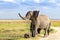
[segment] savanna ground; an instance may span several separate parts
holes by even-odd
[[[41,36],[37,34],[36,37],[32,38],[34,37],[26,38],[28,39],[24,38],[24,34],[26,33],[30,33],[29,27],[30,29],[29,25],[30,27],[30,21],[28,20],[24,21],[26,20],[0,20],[0,40],[36,40]],[[54,27],[59,26],[60,26],[60,20],[51,20],[51,26],[56,26]],[[54,29],[50,28],[50,33],[53,33],[54,31]],[[41,33],[42,34],[45,32],[42,30]]]

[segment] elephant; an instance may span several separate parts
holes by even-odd
[[[44,37],[47,37],[49,35],[49,31],[51,23],[50,20],[46,15],[42,14],[39,15],[39,11],[36,10],[32,11],[28,11],[25,17],[22,17],[19,12],[18,15],[24,20],[28,19],[31,20],[30,29],[32,36],[33,37],[35,37],[36,33],[40,34],[41,29],[44,29],[45,33],[44,32]]]

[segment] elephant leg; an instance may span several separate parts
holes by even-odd
[[[49,23],[48,32],[48,36],[50,31],[50,29],[49,31],[51,24],[52,23]]]
[[[32,37],[35,37],[36,34],[34,30],[32,32]]]
[[[36,29],[35,25],[33,25],[32,30],[32,37],[35,37],[36,33]]]
[[[46,38],[49,34],[50,29],[49,31],[51,23],[50,23],[46,26],[48,27],[44,29],[45,31],[44,37],[45,36]]]
[[[48,36],[49,34],[49,29],[47,30],[48,32]]]
[[[47,37],[48,35],[48,30],[46,29],[44,29],[45,33],[44,32],[44,37]]]
[[[34,32],[35,27],[34,29],[35,26],[31,23],[30,28],[31,36],[34,37],[35,37],[35,30]]]
[[[31,22],[30,28],[30,32],[32,32],[32,26],[33,26]]]
[[[40,34],[41,28],[38,28],[37,30],[38,34]]]
[[[48,33],[49,36],[50,29],[49,31],[50,27],[49,27],[47,31]]]

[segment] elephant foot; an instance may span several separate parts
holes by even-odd
[[[40,31],[38,31],[38,34],[40,34]]]
[[[43,38],[49,37],[48,36],[48,35],[44,35]]]
[[[32,35],[32,37],[35,37],[35,35]]]
[[[35,37],[35,34],[32,34],[32,37]]]
[[[38,34],[40,34],[41,29],[39,27],[37,30]]]
[[[32,37],[35,37],[36,35],[35,31],[32,32]]]

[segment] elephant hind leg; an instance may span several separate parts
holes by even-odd
[[[50,29],[49,31],[50,27],[50,25],[47,31],[47,32],[49,36]]]
[[[38,34],[40,34],[41,29],[39,27],[37,30]]]
[[[48,30],[47,31],[49,36],[50,29],[49,31],[51,25],[51,21],[49,24]]]
[[[50,27],[51,23],[50,23],[46,26],[48,27],[44,29],[45,31],[45,32],[44,36],[48,36],[50,31],[50,29],[49,31]]]
[[[44,37],[47,37],[48,35],[48,30],[46,29],[44,29],[45,33],[44,32]]]
[[[49,36],[49,32],[50,30],[48,29],[47,31]]]

